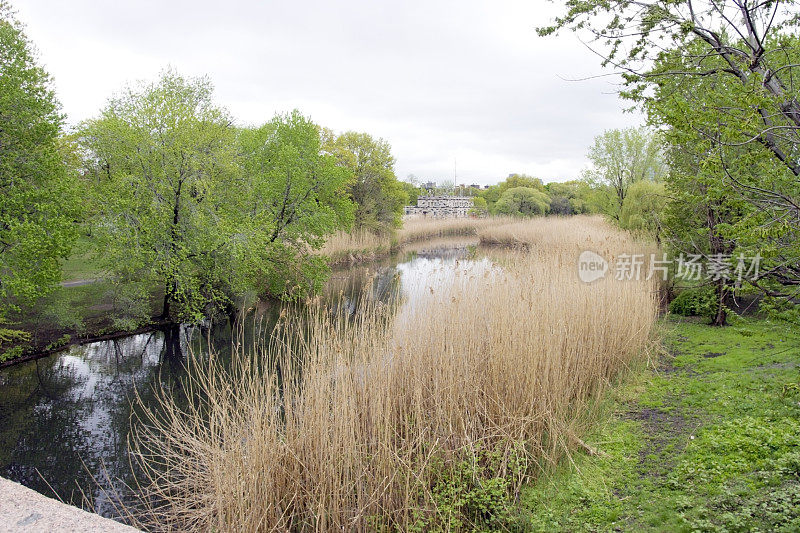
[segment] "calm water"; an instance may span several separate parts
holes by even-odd
[[[0,474],[47,495],[81,506],[84,493],[92,501],[96,510],[105,516],[114,516],[114,508],[100,487],[117,489],[121,494],[133,478],[128,459],[127,442],[130,427],[131,399],[137,390],[146,403],[154,388],[173,390],[173,394],[181,394],[180,381],[185,376],[184,359],[191,352],[195,358],[205,356],[210,338],[216,352],[229,355],[232,336],[228,325],[218,325],[208,329],[186,326],[172,332],[155,332],[73,347],[66,351],[0,371]],[[392,303],[397,294],[401,295],[399,310],[407,312],[424,290],[451,282],[456,270],[489,268],[488,259],[477,259],[469,252],[471,243],[451,241],[427,246],[385,263],[335,272],[326,287],[323,298],[328,305],[353,313],[361,297]],[[280,309],[266,306],[249,319],[245,330],[244,347],[273,322]]]

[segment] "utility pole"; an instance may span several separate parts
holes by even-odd
[[[453,194],[455,195],[457,184],[457,158],[454,158],[454,171],[453,190]]]

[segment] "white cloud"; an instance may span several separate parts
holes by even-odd
[[[54,75],[59,96],[72,123],[95,116],[108,98],[131,80],[154,78],[167,64],[188,75],[208,75],[216,85],[218,98],[243,124],[265,122],[276,112],[298,108],[319,123],[339,131],[354,129],[385,138],[392,144],[400,178],[412,173],[424,179],[450,179],[457,158],[459,182],[493,183],[513,172],[532,174],[547,180],[576,178],[592,138],[606,129],[639,123],[638,115],[624,115],[609,78],[578,82],[565,80],[601,73],[596,58],[571,34],[545,39],[537,37],[533,28],[548,22],[558,9],[547,1],[465,0],[454,2],[409,1],[265,2],[237,0],[221,3],[208,0],[135,1],[75,0],[68,2],[25,0],[15,5],[48,70]]]

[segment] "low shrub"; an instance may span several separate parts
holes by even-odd
[[[685,289],[678,294],[675,299],[670,302],[669,308],[671,313],[685,316],[696,316],[709,318],[713,317],[717,310],[717,302],[715,293],[712,286]]]

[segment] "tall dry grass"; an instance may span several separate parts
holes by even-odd
[[[404,244],[427,239],[463,235],[477,235],[480,231],[508,223],[511,219],[504,217],[470,218],[459,218],[437,219],[417,217],[405,220],[402,228],[398,233],[399,241]]]
[[[565,246],[570,251],[576,247],[584,249],[591,247],[598,252],[602,249],[611,252],[615,248],[631,254],[631,246],[637,246],[628,233],[613,230],[601,215],[583,215],[572,217],[549,217],[545,219],[505,219],[503,223],[480,229],[477,233],[481,244],[488,245],[517,246],[534,246],[551,250],[556,246],[560,253]]]
[[[454,517],[438,496],[446,473],[466,463],[486,466],[475,469],[478,484],[495,483],[512,497],[524,482],[580,443],[583,414],[621,371],[642,358],[650,343],[656,312],[654,286],[646,281],[619,282],[610,277],[591,284],[579,282],[576,270],[577,253],[586,247],[617,254],[636,246],[624,235],[591,219],[538,219],[514,229],[516,235],[536,235],[544,245],[503,257],[502,266],[480,272],[460,269],[452,285],[430,290],[422,301],[398,316],[385,306],[373,307],[351,319],[329,315],[320,307],[301,323],[287,323],[251,356],[239,353],[230,369],[216,363],[191,362],[193,379],[187,393],[197,401],[185,409],[164,392],[158,409],[148,410],[137,426],[135,456],[143,467],[141,524],[153,529],[179,530],[262,531],[278,530],[323,531],[429,528],[435,526],[470,529],[481,516]]]
[[[403,227],[392,233],[379,234],[365,230],[355,230],[351,232],[338,231],[329,237],[320,252],[329,258],[331,264],[337,264],[367,260],[386,254],[410,243],[442,237],[461,236],[475,236],[482,230],[509,223],[512,219],[501,217],[479,218],[459,218],[441,219],[417,217],[404,220]]]

